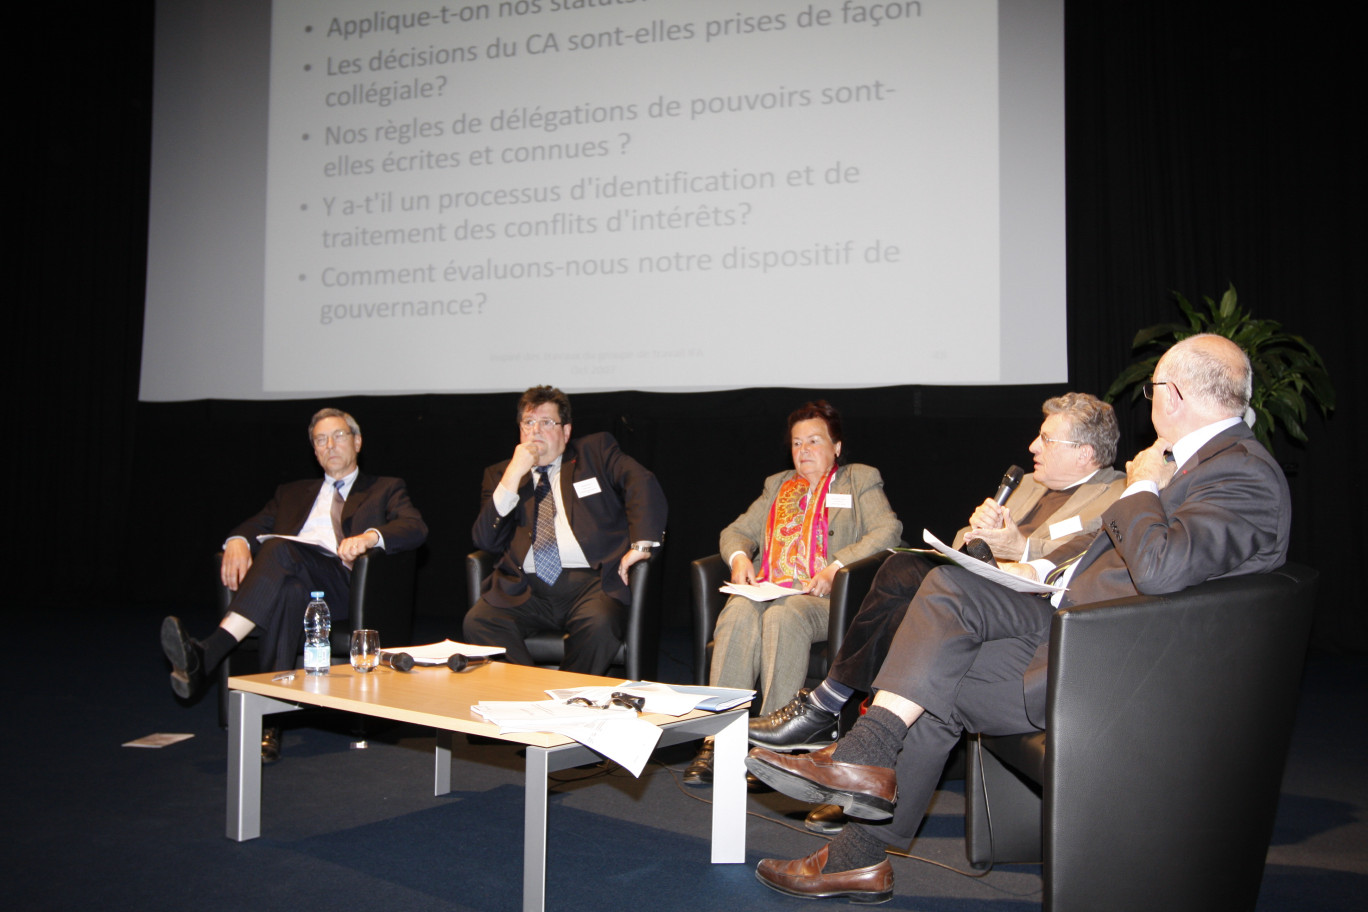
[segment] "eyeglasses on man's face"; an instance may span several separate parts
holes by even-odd
[[[539,429],[544,432],[548,432],[553,428],[564,423],[548,418],[539,418],[531,417],[526,418],[519,422],[519,427],[525,432],[532,432]]]
[[[1042,433],[1038,435],[1044,447],[1056,445],[1079,446],[1084,445],[1080,442],[1053,438]]]
[[[322,434],[314,436],[312,439],[313,446],[317,449],[323,449],[330,441],[340,446],[348,437],[353,436],[353,432],[349,430],[338,430],[330,434]]]
[[[1150,400],[1154,399],[1155,388],[1161,386],[1169,386],[1174,395],[1180,400],[1184,399],[1177,385],[1170,381],[1146,381],[1142,383],[1142,392],[1146,399]]]

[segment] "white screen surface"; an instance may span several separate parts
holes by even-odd
[[[440,6],[280,0],[252,21],[270,27],[269,66],[243,48],[223,56],[270,78],[242,76],[240,99],[222,99],[210,123],[200,102],[167,102],[163,21],[159,18],[154,184],[142,398],[270,397],[317,393],[519,390],[541,381],[577,390],[1053,382],[1065,377],[1063,213],[1062,23],[1057,2],[1002,3],[968,0],[885,3],[748,3],[558,0]],[[169,195],[158,168],[199,145]],[[203,42],[223,30],[206,18],[232,15],[210,4],[210,15],[194,20]],[[206,189],[213,199],[214,223],[187,198]],[[203,51],[180,63],[208,71]]]

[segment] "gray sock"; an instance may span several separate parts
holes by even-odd
[[[879,706],[874,706],[866,713],[845,736],[839,739],[831,756],[836,761],[861,765],[892,768],[907,732],[908,728],[897,715]]]
[[[810,693],[808,698],[809,702],[822,709],[833,714],[839,714],[853,693],[853,689],[827,678]]]

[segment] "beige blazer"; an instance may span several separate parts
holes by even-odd
[[[1124,473],[1108,467],[1101,468],[1087,481],[1076,486],[1071,496],[1060,508],[1037,527],[1028,538],[1027,559],[1032,560],[1048,557],[1053,550],[1081,535],[1088,541],[1101,529],[1102,514],[1124,492],[1126,477]],[[1028,515],[1048,489],[1034,480],[1029,473],[1005,503],[1015,518]],[[1077,516],[1082,527],[1052,539],[1050,527]],[[969,530],[967,526],[957,532],[953,546],[957,549],[962,546]]]
[[[888,502],[879,470],[862,464],[851,464],[839,467],[828,492],[851,495],[851,508],[829,508],[827,563],[839,560],[844,565],[899,544],[902,525]],[[754,568],[758,571],[762,554],[766,519],[782,483],[794,475],[793,469],[766,478],[762,495],[741,515],[724,529],[720,536],[720,551],[723,561],[729,564],[731,555],[740,551],[752,557]]]

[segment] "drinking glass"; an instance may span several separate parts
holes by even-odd
[[[352,667],[358,672],[367,673],[372,671],[377,666],[379,659],[380,645],[378,631],[373,629],[357,629],[352,634],[350,648],[350,659]]]

